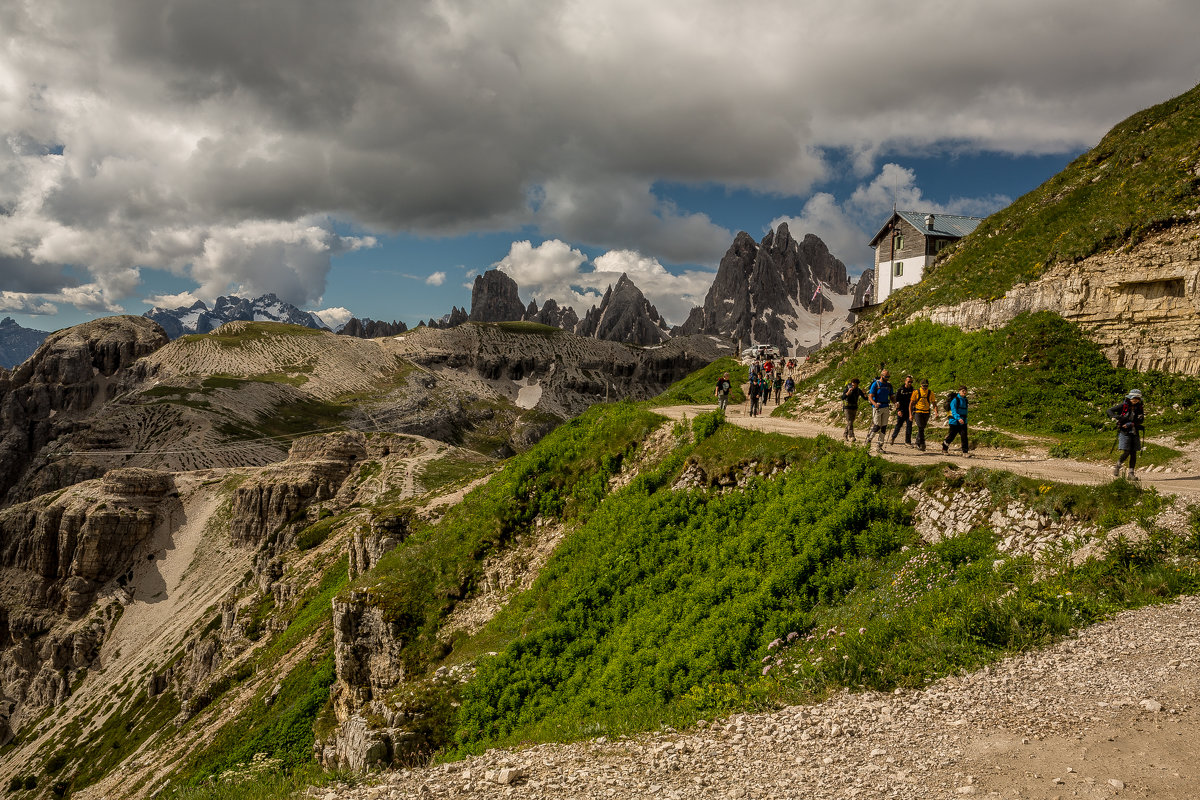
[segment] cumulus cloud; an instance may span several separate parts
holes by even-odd
[[[59,311],[56,306],[28,293],[5,291],[0,291],[0,312],[5,312],[38,315],[50,315],[55,314]]]
[[[803,198],[830,173],[826,149],[848,150],[859,176],[871,175],[881,152],[920,152],[947,141],[965,149],[1044,154],[1090,145],[1116,120],[1195,82],[1200,19],[1189,0],[1114,4],[1097,13],[1093,1],[1063,0],[1049,10],[1038,0],[962,5],[949,14],[942,0],[912,0],[900,16],[883,0],[804,7],[778,0],[553,1],[531,5],[455,0],[433,3],[204,0],[45,0],[0,5],[0,260],[5,291],[55,295],[87,308],[114,308],[136,288],[140,270],[165,270],[196,282],[195,296],[270,290],[297,304],[321,297],[332,258],[369,241],[335,233],[334,219],[366,230],[437,235],[520,229],[613,251],[628,247],[666,264],[714,262],[730,234],[700,211],[672,206],[661,187],[667,184],[732,187]],[[814,219],[835,212],[818,195],[806,210]]]
[[[445,282],[446,274],[444,271],[436,271],[423,280],[427,285],[436,286],[440,286]]]
[[[626,273],[670,323],[683,322],[692,307],[701,304],[713,278],[713,271],[689,270],[678,273],[670,272],[656,259],[628,249],[607,251],[590,262],[583,253],[560,240],[547,240],[536,246],[526,240],[512,243],[509,253],[495,266],[511,276],[526,299],[534,299],[541,305],[553,298],[558,304],[572,307],[580,317],[592,306],[599,304],[605,291]]]
[[[874,252],[867,244],[895,207],[899,209],[970,216],[985,216],[1009,204],[1011,199],[1002,195],[953,198],[945,203],[934,202],[924,196],[913,170],[888,162],[870,181],[857,186],[847,199],[840,202],[830,193],[816,193],[808,200],[799,215],[792,217],[781,217],[772,221],[771,226],[787,223],[795,236],[813,232],[822,239],[833,253],[846,264],[850,273],[854,274],[873,266]]]

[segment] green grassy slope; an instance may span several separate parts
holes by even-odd
[[[896,293],[887,303],[883,312],[905,317],[920,308],[956,303],[969,298],[998,298],[1015,284],[1035,279],[1056,262],[1080,259],[1107,250],[1135,244],[1149,232],[1195,218],[1190,215],[1200,204],[1200,85],[1184,94],[1138,113],[1117,125],[1097,144],[1048,181],[985,220],[978,229],[926,270],[922,283]]]

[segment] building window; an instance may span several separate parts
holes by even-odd
[[[895,251],[899,251],[903,249],[904,243],[904,235],[900,232],[895,232],[893,239],[893,247]]]
[[[893,263],[893,275],[898,277],[903,275],[903,262],[898,261]]]

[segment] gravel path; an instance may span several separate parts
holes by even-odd
[[[954,449],[947,455],[940,451],[940,440],[944,437],[945,427],[939,427],[928,430],[929,449],[925,452],[899,444],[888,447],[882,457],[894,461],[911,464],[927,464],[933,461],[947,460],[966,466],[1005,470],[1030,477],[1068,483],[1095,485],[1112,481],[1111,464],[1048,457],[999,448],[979,448],[967,459]],[[727,422],[750,429],[812,438],[822,434],[838,440],[842,434],[842,427],[810,421],[766,416],[749,417],[743,408],[730,408],[727,414]],[[1200,499],[1200,474],[1143,470],[1138,472],[1142,484],[1155,487],[1160,493],[1178,495],[1190,500]],[[660,407],[657,412],[672,419],[689,418],[714,410],[712,405]],[[865,430],[858,433],[860,443],[865,442]]]
[[[681,733],[667,731],[630,740],[595,740],[567,745],[543,745],[519,751],[495,751],[455,764],[389,774],[377,786],[313,790],[325,800],[373,800],[387,798],[822,798],[947,798],[974,796],[1015,798],[1136,797],[1177,800],[1200,796],[1200,718],[1194,706],[1200,686],[1200,597],[1187,597],[1176,603],[1127,612],[1043,651],[1014,656],[970,675],[945,678],[920,691],[842,693],[823,703],[766,714],[740,714]]]

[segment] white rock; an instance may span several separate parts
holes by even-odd
[[[1157,701],[1150,699],[1142,700],[1139,705],[1145,710],[1151,712],[1158,712],[1162,710],[1162,705]]]

